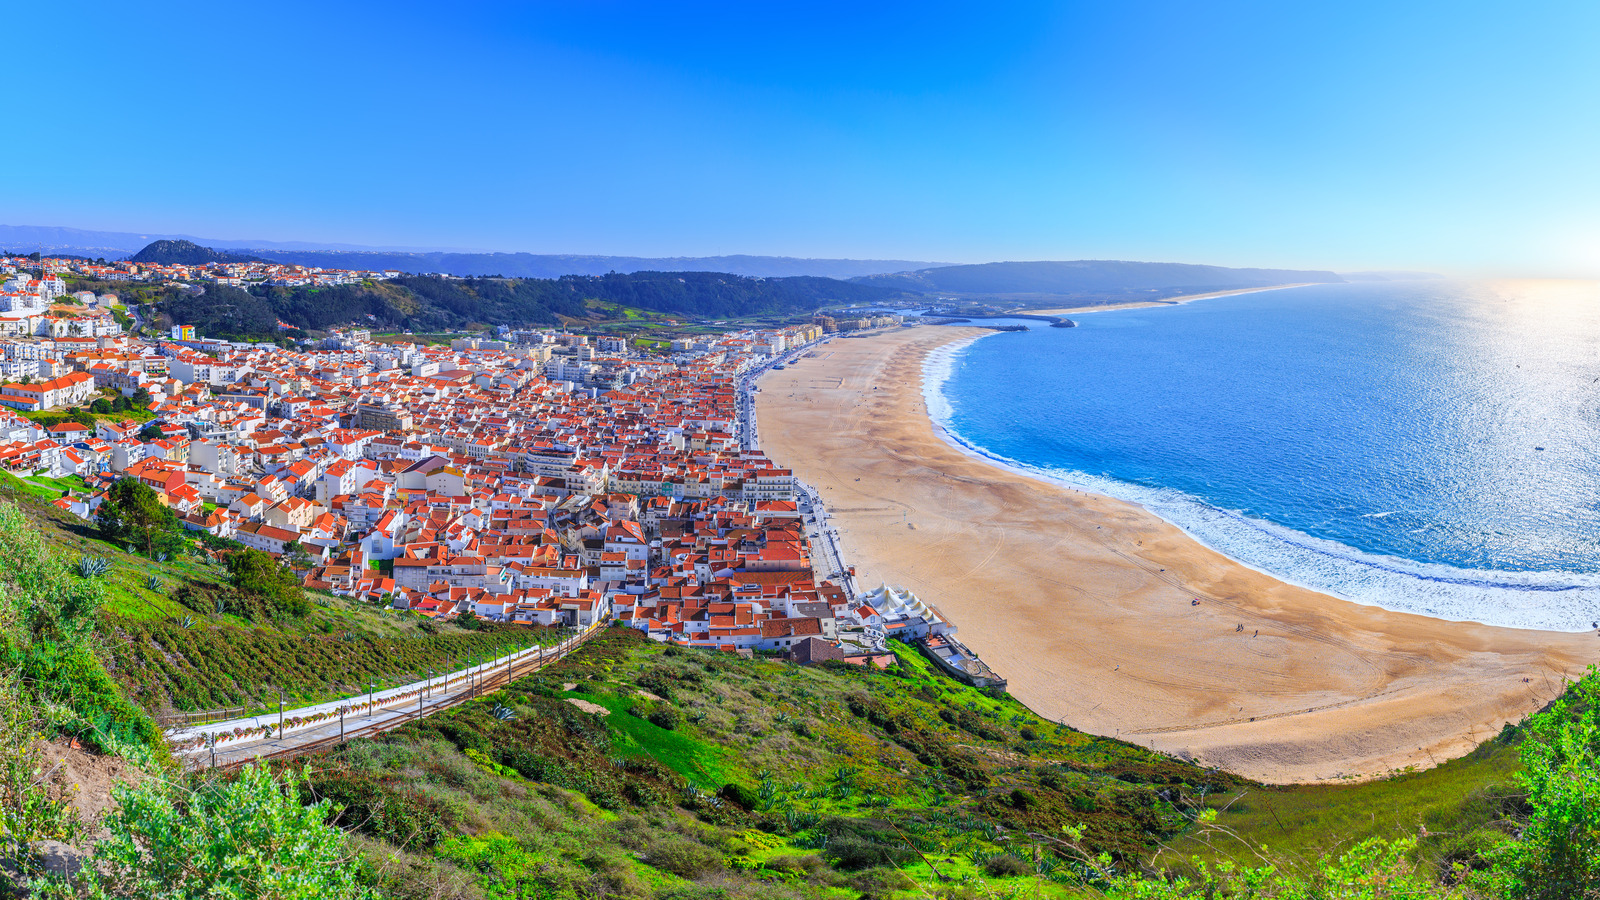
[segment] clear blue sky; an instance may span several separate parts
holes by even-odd
[[[9,16],[0,72],[12,114],[0,151],[0,222],[239,238],[638,255],[749,253],[949,260],[1113,258],[1332,268],[1409,267],[1510,274],[1600,275],[1600,3],[961,3],[874,4],[474,3],[84,4],[68,0]]]

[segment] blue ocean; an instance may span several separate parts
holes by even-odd
[[[930,410],[953,442],[970,452],[1044,478],[1138,502],[1222,553],[1281,578],[1361,603],[1446,618],[1520,627],[1581,630],[1600,620],[1600,285],[1589,282],[1513,281],[1470,283],[1435,280],[1321,285],[1205,299],[1178,305],[1074,314],[1077,328],[990,334],[931,355],[925,373]]]

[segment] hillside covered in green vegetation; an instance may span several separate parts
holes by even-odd
[[[566,276],[554,279],[452,278],[410,275],[389,280],[326,287],[262,285],[248,289],[210,284],[198,293],[174,289],[164,292],[158,309],[176,323],[195,325],[205,335],[273,336],[280,321],[301,329],[320,329],[353,322],[383,330],[444,331],[491,324],[558,325],[590,315],[586,301],[599,301],[690,318],[739,318],[764,315],[806,313],[826,305],[885,302],[901,296],[901,291],[819,277],[753,278],[706,272],[641,272],[598,276]]]
[[[713,896],[718,889],[749,896],[882,896],[916,887],[988,879],[1015,885],[1043,884],[1052,894],[1078,882],[1085,861],[1105,852],[1122,866],[1134,865],[1190,826],[1210,795],[1236,791],[1247,783],[1122,742],[1083,734],[1040,719],[1008,696],[988,694],[942,677],[917,652],[905,647],[886,671],[834,663],[816,667],[664,647],[620,626],[591,641],[571,657],[487,699],[311,761],[309,791],[345,806],[345,821],[365,840],[367,862],[379,873],[387,893],[424,897],[423,885],[458,884],[452,896]],[[1070,841],[1062,829],[1081,827]]]
[[[420,679],[428,673],[457,669],[472,659],[496,658],[511,650],[560,640],[554,630],[505,627],[471,621],[444,623],[327,594],[293,589],[302,602],[276,610],[240,586],[238,575],[208,554],[209,548],[169,532],[148,555],[139,541],[109,540],[103,532],[48,504],[60,488],[48,479],[22,479],[3,474],[0,485],[0,510],[12,509],[40,543],[39,553],[68,561],[69,568],[88,560],[95,566],[92,579],[69,582],[94,591],[95,616],[85,624],[108,673],[123,696],[148,713],[160,715],[237,707],[268,708],[282,697],[294,707]],[[229,542],[210,542],[227,551]]]
[[[1592,704],[1600,686],[1594,675],[1556,708],[1440,769],[1358,784],[1270,787],[1042,720],[1016,702],[945,679],[907,647],[886,671],[830,663],[817,668],[665,647],[618,627],[567,659],[495,696],[310,760],[305,791],[344,807],[339,823],[354,831],[370,881],[396,897],[946,898],[1035,896],[1363,898],[1404,897],[1525,898],[1590,897],[1596,886],[1600,847],[1593,829],[1600,793],[1590,768],[1600,745]],[[1567,888],[1545,891],[1526,874],[1544,868],[1574,873]],[[1542,817],[1551,811],[1570,819],[1577,807],[1581,826],[1570,839]],[[1526,840],[1542,828],[1550,835],[1543,845]]]
[[[183,773],[168,754],[147,711],[221,704],[267,705],[282,691],[302,702],[544,638],[539,632],[445,628],[335,598],[310,594],[303,605],[204,604],[249,586],[201,554],[149,559],[50,518],[40,498],[14,484],[18,507],[0,503],[0,847],[6,881],[39,897],[639,898],[682,900],[1038,897],[1195,898],[1549,900],[1595,897],[1600,885],[1600,677],[1592,673],[1549,710],[1443,767],[1364,783],[1270,787],[1040,718],[1004,693],[979,690],[945,678],[907,646],[884,669],[829,663],[815,667],[665,646],[615,626],[566,658],[497,692],[372,739],[264,768]],[[107,791],[104,819],[86,822],[71,803],[78,788],[54,780],[60,757],[82,770],[135,765],[138,771]],[[85,868],[73,881],[46,872],[41,848],[65,841]]]

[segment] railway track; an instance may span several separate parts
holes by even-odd
[[[375,713],[359,724],[347,723],[341,718],[279,738],[264,738],[223,747],[213,746],[187,755],[186,767],[197,769],[235,769],[259,760],[286,759],[327,751],[355,739],[372,737],[493,694],[518,679],[534,673],[565,658],[603,630],[602,625],[584,633],[559,653],[539,658],[531,658],[482,673],[468,684],[442,696],[421,701],[415,709],[385,709],[380,717]]]

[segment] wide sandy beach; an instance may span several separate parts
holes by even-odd
[[[762,445],[772,458],[822,490],[863,586],[903,584],[958,624],[960,637],[1007,679],[1014,695],[1043,715],[1089,732],[1120,737],[1266,781],[1287,782],[1375,775],[1412,765],[1425,767],[1458,755],[1545,703],[1600,654],[1596,635],[1541,632],[1447,622],[1359,605],[1276,580],[1215,553],[1137,505],[1057,487],[1002,470],[959,453],[935,434],[922,397],[922,360],[935,347],[983,332],[979,329],[926,326],[859,338],[838,338],[789,368],[762,376],[757,411]]]

